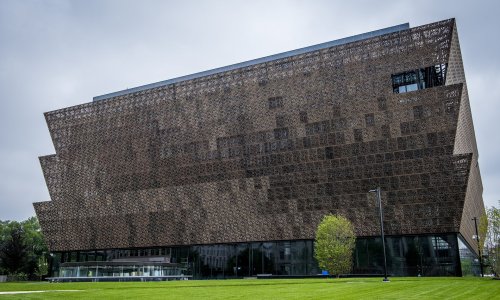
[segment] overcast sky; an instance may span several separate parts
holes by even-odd
[[[0,0],[0,219],[22,220],[35,214],[31,202],[50,200],[37,156],[53,154],[54,150],[43,115],[44,112],[92,101],[95,96],[290,50],[407,22],[413,27],[454,17],[457,21],[479,151],[479,157],[484,189],[483,197],[487,206],[497,205],[500,198],[500,133],[500,41],[498,37],[500,9],[496,1],[338,1],[228,1],[94,1],[86,0],[76,1],[50,0],[44,1]]]

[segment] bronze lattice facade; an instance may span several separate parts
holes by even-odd
[[[386,234],[394,236],[437,234],[457,234],[470,248],[475,246],[472,217],[481,216],[484,210],[476,144],[455,20],[451,19],[414,28],[398,27],[296,52],[291,52],[193,76],[98,97],[92,102],[46,113],[46,119],[57,154],[39,157],[52,201],[34,203],[49,249],[55,252],[109,249],[145,248],[272,241],[312,240],[319,220],[327,213],[341,214],[353,221],[359,237],[371,237],[380,234],[374,197],[368,191],[379,185],[382,189]]]

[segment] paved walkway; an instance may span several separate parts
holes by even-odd
[[[47,290],[43,291],[14,291],[0,292],[0,295],[20,294],[40,293],[51,292],[74,292],[83,291],[81,290]]]

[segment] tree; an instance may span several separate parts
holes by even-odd
[[[39,255],[48,251],[47,247],[45,243],[37,217],[33,216],[24,221],[21,222],[25,235],[26,244],[30,246],[29,252],[35,255]]]
[[[38,258],[38,262],[37,267],[35,273],[35,275],[39,277],[39,278],[41,281],[43,276],[48,274],[48,264],[47,260],[45,256],[42,256]]]
[[[486,253],[488,258],[487,263],[490,267],[495,276],[500,277],[500,209],[498,208],[492,207],[487,209],[487,214],[488,218],[485,242],[484,245],[484,253]]]
[[[353,226],[349,220],[342,216],[332,215],[326,215],[318,226],[316,234],[315,247],[314,245],[315,257],[321,269],[327,270],[331,274],[335,274],[338,276],[350,272],[352,267],[354,246],[356,238]]]
[[[13,274],[24,271],[26,266],[27,256],[27,248],[24,242],[24,232],[22,226],[17,222],[12,222],[8,229],[9,234],[5,236],[0,251],[0,260],[3,269],[4,269],[11,274]]]
[[[43,237],[38,220],[35,216],[21,222],[13,221],[0,221],[0,274],[5,273],[13,274],[22,272],[33,278],[38,267],[40,257],[48,258],[48,250]]]
[[[48,250],[44,240],[38,220],[36,217],[31,217],[26,220],[21,222],[24,232],[24,241],[27,247],[27,259],[25,267],[25,272],[30,275],[34,274],[39,277],[36,273],[38,266],[39,262],[39,258],[43,257],[47,258]]]
[[[488,213],[486,212],[480,217],[478,227],[479,240],[480,242],[479,246],[481,251],[484,252],[486,244],[485,242],[488,232],[489,223],[488,218]]]

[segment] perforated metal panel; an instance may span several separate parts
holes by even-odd
[[[458,134],[459,118],[469,106],[464,81],[457,78],[452,84],[401,94],[393,94],[391,74],[438,64],[450,64],[450,50],[456,39],[454,19],[414,28],[188,80],[131,93],[46,113],[46,119],[57,154],[40,158],[52,201],[34,204],[51,251],[223,243],[249,241],[312,239],[317,224],[325,213],[341,213],[354,222],[358,236],[378,235],[377,211],[373,197],[367,191],[377,186],[382,186],[387,234],[445,233],[460,231],[465,200],[481,204],[465,206],[474,214],[482,209],[482,199],[469,197],[468,186],[471,163],[477,161],[475,149],[453,153],[460,140],[473,138],[473,130]]]

